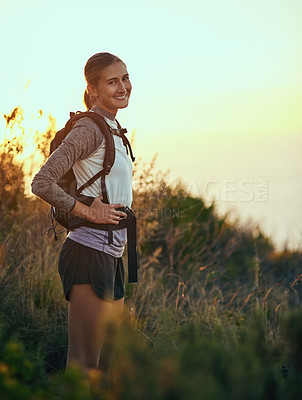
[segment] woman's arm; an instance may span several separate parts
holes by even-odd
[[[74,165],[76,161],[89,157],[102,143],[103,137],[97,125],[91,120],[87,118],[83,118],[75,124],[74,128],[69,133],[62,143],[49,158],[39,171],[35,176],[32,182],[32,192],[53,206],[71,212],[73,214],[97,223],[117,223],[112,221],[113,217],[116,218],[120,212],[112,209],[122,206],[115,204],[109,205],[102,203],[100,198],[92,203],[91,207],[86,206],[81,203],[75,201],[75,199],[64,191],[57,183],[62,176]]]

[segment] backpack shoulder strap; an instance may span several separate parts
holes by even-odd
[[[118,129],[117,130],[113,130],[113,134],[114,134],[122,138],[123,143],[126,148],[127,155],[129,150],[130,153],[130,156],[133,163],[135,160],[135,158],[133,154],[131,145],[128,139],[125,135],[127,133],[127,129],[121,127],[120,123],[116,120],[118,127]]]
[[[86,112],[79,113],[74,116],[75,120],[85,117],[92,119],[99,127],[101,131],[105,138],[106,143],[106,147],[103,165],[103,169],[106,175],[108,175],[114,163],[115,159],[115,146],[111,128],[106,122],[102,116],[95,112],[86,111]]]
[[[76,191],[77,195],[80,195],[83,190],[88,187],[101,177],[102,181],[101,183],[104,202],[109,203],[108,199],[104,180],[105,176],[109,174],[114,163],[115,159],[115,146],[112,131],[110,127],[106,122],[102,116],[94,112],[87,112],[77,113],[68,121],[66,125],[70,123],[72,128],[73,123],[83,117],[87,117],[93,120],[99,127],[105,138],[106,145],[104,159],[103,164],[103,168],[96,174],[92,177],[85,183]],[[70,130],[69,126],[66,128]]]

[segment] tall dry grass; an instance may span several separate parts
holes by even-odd
[[[230,224],[226,216],[216,214],[215,204],[206,205],[203,199],[191,197],[183,184],[169,185],[166,174],[157,170],[155,158],[149,166],[140,161],[135,166],[135,193],[133,206],[138,216],[139,237],[141,257],[138,284],[127,285],[124,323],[116,351],[116,359],[112,372],[113,389],[105,393],[96,384],[95,395],[90,395],[85,382],[78,371],[72,371],[64,377],[58,372],[64,370],[67,342],[67,309],[57,271],[57,259],[60,246],[65,237],[64,232],[56,243],[50,235],[44,234],[50,224],[49,207],[39,200],[27,197],[24,190],[24,171],[13,155],[22,151],[16,139],[3,144],[0,161],[1,174],[0,191],[0,336],[0,385],[7,399],[15,398],[17,391],[20,398],[71,398],[142,399],[252,399],[298,399],[301,392],[301,355],[302,316],[299,307],[301,303],[301,253],[288,251],[278,252],[269,239],[259,230]],[[19,124],[23,121],[16,112],[6,116],[8,124]],[[48,138],[53,134],[48,130],[38,136]],[[46,146],[43,142],[39,147],[45,152]]]

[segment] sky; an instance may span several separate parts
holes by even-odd
[[[302,134],[302,0],[189,0],[183,1],[157,0],[146,2],[141,0],[115,1],[14,0],[0,0],[1,61],[0,66],[0,112],[8,113],[19,104],[27,113],[36,113],[40,108],[56,117],[58,128],[63,126],[71,110],[83,110],[82,96],[85,88],[83,68],[88,58],[98,51],[108,51],[118,55],[127,65],[133,87],[129,108],[118,112],[118,120],[131,132],[135,130],[135,153],[148,163],[157,152],[157,167],[164,171],[169,170],[171,182],[181,178],[192,195],[200,195],[209,203],[215,199],[219,213],[228,212],[231,219],[239,218],[242,223],[258,224],[280,249],[286,242],[288,247],[301,250],[302,240]]]

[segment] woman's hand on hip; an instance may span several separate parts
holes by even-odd
[[[123,212],[115,209],[120,208],[125,206],[121,203],[111,204],[107,204],[102,202],[102,196],[95,198],[90,207],[89,207],[80,202],[76,201],[75,206],[70,213],[79,217],[87,220],[94,223],[101,224],[113,224],[117,225],[121,220],[127,217],[127,214]]]
[[[117,208],[125,207],[122,203],[111,204],[107,204],[102,202],[102,196],[98,196],[92,203],[89,208],[90,208],[90,221],[97,223],[114,224],[118,224],[120,220],[121,220],[127,217],[127,214],[121,211],[117,210]]]

